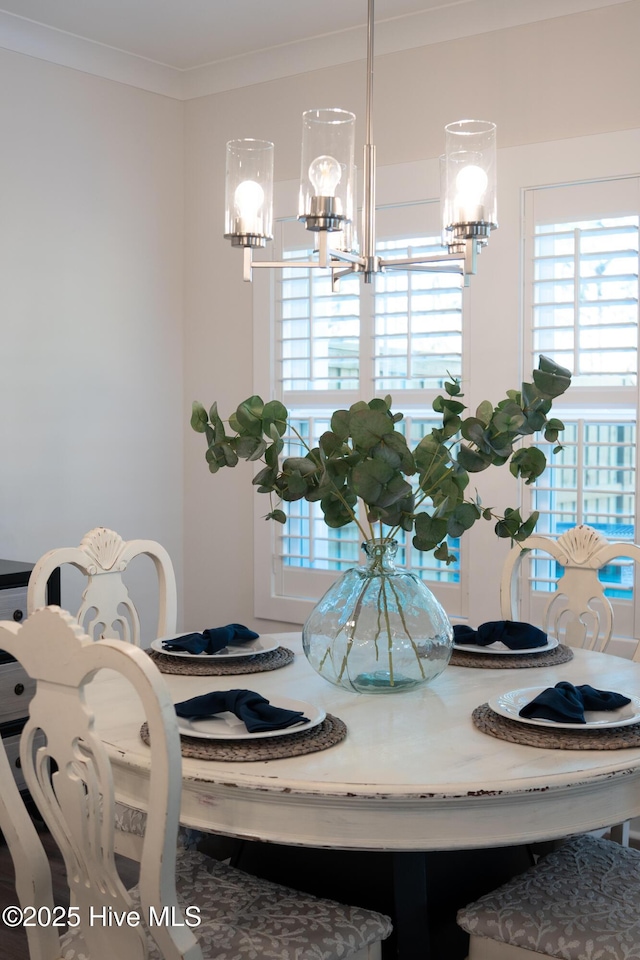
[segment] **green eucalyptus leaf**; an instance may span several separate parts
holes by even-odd
[[[539,518],[539,511],[534,511],[527,520],[523,522],[519,528],[515,538],[518,542],[520,542],[528,538],[532,533],[536,525]]]
[[[354,442],[354,446],[362,452],[367,452],[386,436],[394,431],[393,423],[387,415],[375,410],[370,410],[365,404],[365,409],[359,409],[351,413],[349,420],[350,434]]]
[[[376,504],[382,493],[384,486],[393,476],[393,469],[387,464],[380,460],[366,459],[357,464],[353,469],[352,480],[354,492],[367,504]]]
[[[413,539],[413,544],[418,550],[427,551],[434,549],[447,535],[447,523],[446,519],[434,518],[425,512],[420,512],[415,517],[415,536]]]
[[[457,416],[466,409],[465,405],[459,401],[451,399],[443,399],[442,407],[446,417],[446,412],[453,416]]]
[[[287,519],[285,512],[279,509],[275,509],[266,515],[264,519],[267,520],[273,520],[281,524],[285,524]]]
[[[494,528],[496,535],[500,538],[504,538],[513,539],[517,531],[518,527],[506,520],[501,520],[496,523]]]
[[[277,473],[278,472],[266,466],[255,475],[252,481],[253,485],[266,488],[262,492],[274,490],[277,477]]]
[[[494,413],[491,422],[491,426],[494,431],[498,433],[516,433],[522,426],[526,420],[525,414],[519,405],[514,402],[509,402]]]
[[[288,414],[287,408],[279,401],[273,400],[266,403],[262,411],[262,432],[267,435],[271,435],[271,426],[275,427],[279,436],[283,436],[286,433]]]
[[[348,410],[341,409],[334,412],[331,418],[331,430],[339,439],[343,441],[347,440],[350,435],[349,425],[350,423],[350,416]]]
[[[249,460],[255,460],[260,458],[266,449],[266,444],[263,440],[256,437],[239,437],[233,445],[239,458]]]
[[[458,450],[456,459],[459,465],[469,472],[480,472],[486,469],[491,463],[491,457],[487,454],[472,449],[463,444],[461,444]]]
[[[273,443],[267,447],[264,456],[265,461],[270,468],[277,471],[279,464],[279,452],[277,443]]]
[[[199,433],[204,433],[208,423],[208,415],[203,405],[198,401],[193,401],[192,406],[192,411],[190,423],[193,430]]]
[[[546,458],[543,452],[539,448],[533,447],[527,447],[516,451],[511,459],[510,470],[513,476],[524,478],[527,484],[530,484],[541,475],[546,467]]]
[[[571,379],[572,373],[569,369],[562,366],[549,357],[541,353],[538,366],[541,371],[568,378]]]
[[[260,397],[254,395],[241,403],[237,408],[235,417],[241,429],[237,432],[248,433],[251,435],[262,436],[262,415],[264,407],[264,403]]]
[[[405,436],[401,433],[397,431],[393,431],[385,436],[382,441],[381,445],[397,454],[400,460],[400,468],[402,472],[409,476],[413,475],[416,471],[416,465],[413,455],[409,449]]]
[[[304,476],[316,473],[318,468],[309,458],[289,457],[283,461],[282,468],[283,473],[290,474],[297,473]]]
[[[490,401],[486,400],[481,402],[476,409],[475,418],[481,422],[484,426],[488,426],[492,417],[494,408]]]
[[[449,396],[458,396],[461,392],[461,388],[459,382],[456,380],[452,381],[445,381],[444,386],[446,391]]]
[[[319,444],[322,451],[327,457],[330,457],[341,452],[344,445],[344,440],[340,438],[337,434],[332,431],[326,431],[320,438]]]
[[[555,398],[564,393],[570,385],[571,381],[570,377],[553,372],[548,372],[540,370],[533,370],[533,376],[534,384],[540,392],[546,397]]]
[[[239,459],[233,447],[230,443],[224,442],[219,445],[225,462],[227,466],[232,467],[236,466],[239,461]]]
[[[330,496],[321,500],[320,504],[324,517],[325,523],[332,528],[339,528],[344,526],[353,521],[353,515],[349,508],[350,507],[352,511],[356,503],[356,497],[346,497],[347,505],[340,499],[334,496]]]
[[[449,552],[447,543],[443,541],[434,551],[434,558],[438,560],[443,561],[448,565],[456,560],[456,556]]]
[[[486,426],[485,422],[478,418],[470,417],[461,422],[461,433],[464,439],[474,443],[477,447],[487,453],[490,448]]]

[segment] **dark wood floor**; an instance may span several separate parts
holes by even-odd
[[[68,906],[69,900],[63,862],[56,845],[46,829],[41,828],[39,832],[51,865],[54,901],[57,905]],[[0,913],[6,906],[17,904],[14,869],[10,853],[4,839],[0,833]],[[0,935],[0,960],[29,960],[26,933],[20,928],[10,928],[3,925]],[[118,857],[117,861],[120,874],[125,884],[129,886],[135,883],[137,875],[137,865],[123,858]]]

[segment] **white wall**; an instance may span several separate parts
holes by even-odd
[[[443,148],[442,128],[447,121],[467,117],[489,118],[498,123],[499,144],[504,148],[640,128],[640,62],[637,56],[637,39],[640,34],[640,1],[636,0],[611,7],[381,57],[376,62],[374,135],[380,166],[437,157]],[[240,257],[222,238],[224,190],[224,143],[230,138],[252,136],[276,141],[276,180],[288,180],[298,176],[300,116],[304,108],[337,105],[354,110],[359,118],[359,143],[363,138],[364,65],[358,62],[190,101],[185,106],[186,185],[185,300],[185,419],[193,398],[209,405],[215,398],[226,413],[253,392],[252,345],[252,290],[241,281]],[[204,461],[203,438],[187,431],[185,444],[185,608],[188,625],[242,618],[247,623],[252,606],[252,514],[254,497],[249,464],[211,477]],[[503,311],[508,303],[513,315],[512,339],[496,344],[474,338],[472,349],[493,352],[484,381],[473,384],[475,397],[491,396],[518,383],[519,247],[502,243],[499,230],[484,257],[495,259],[492,267],[474,278],[470,318],[489,318],[498,298]],[[519,205],[519,196],[504,197],[508,206]]]
[[[0,380],[0,557],[32,562],[51,547],[77,544],[84,533],[96,525],[112,527],[126,539],[140,537],[160,540],[169,550],[180,573],[182,550],[182,395],[183,105],[177,101],[0,49],[0,130],[0,349],[2,358]],[[153,606],[152,591],[142,605]],[[147,592],[147,569],[140,580]]]

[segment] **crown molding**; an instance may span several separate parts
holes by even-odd
[[[183,71],[53,28],[35,22],[0,10],[0,47],[5,49],[89,74],[129,85],[175,99],[183,99]]]
[[[188,69],[179,69],[122,51],[0,10],[0,48],[6,49],[179,100],[187,100],[364,59],[366,52],[366,30],[364,26],[265,49]],[[455,3],[376,23],[376,54],[381,55],[601,8],[623,3],[630,0],[534,0],[459,0]]]

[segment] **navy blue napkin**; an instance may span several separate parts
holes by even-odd
[[[244,722],[249,732],[267,731],[281,729],[307,721],[302,712],[273,706],[269,701],[257,693],[249,690],[235,689],[226,691],[218,691],[192,698],[175,705],[176,714],[180,717],[190,719],[205,719],[226,711],[233,713]]]
[[[584,711],[607,711],[617,709],[630,703],[630,698],[615,692],[598,690],[587,684],[576,686],[568,682],[563,681],[543,691],[530,702],[521,708],[519,715],[524,718],[545,719],[558,722],[581,724],[586,724]]]
[[[507,621],[494,621],[483,623],[475,630],[466,624],[457,624],[453,626],[454,640],[456,644],[487,646],[497,641],[501,642],[511,649],[525,649],[541,647],[546,645],[548,641],[547,634],[529,623],[505,620]]]
[[[259,638],[259,634],[240,624],[229,624],[221,627],[205,629],[202,633],[192,633],[173,639],[163,641],[162,645],[164,649],[172,651],[183,651],[198,654],[202,653],[213,654],[223,649],[231,643],[236,644]]]

